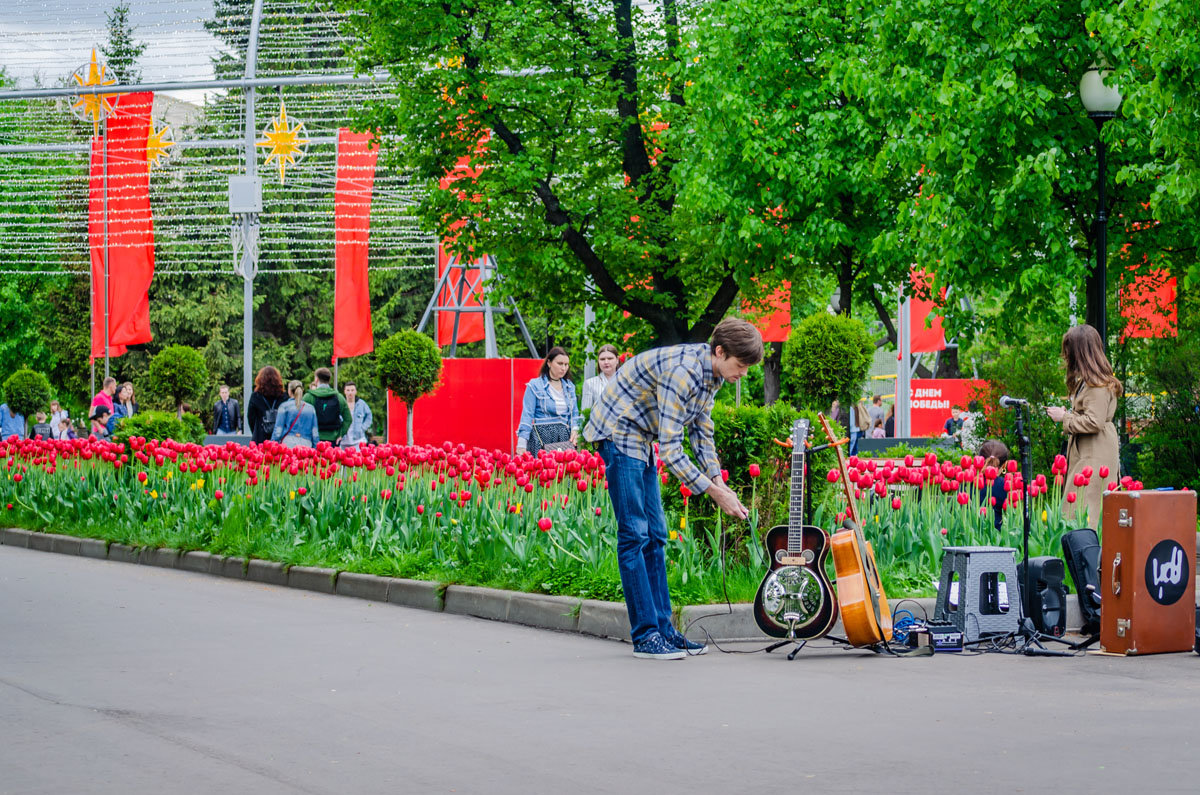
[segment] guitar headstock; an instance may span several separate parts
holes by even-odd
[[[849,441],[845,439],[838,440],[832,432],[827,419],[822,413],[818,413],[818,417],[830,445],[835,450],[840,476],[840,482],[842,483],[847,501],[847,518],[861,525],[854,495],[854,486],[849,482],[846,459],[841,447]]]

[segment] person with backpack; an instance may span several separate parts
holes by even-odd
[[[320,441],[327,441],[336,445],[350,429],[353,419],[345,398],[330,386],[332,374],[328,368],[321,367],[315,371],[313,387],[304,395],[304,401],[312,405],[316,414]]]
[[[274,366],[265,366],[259,370],[254,382],[254,387],[247,405],[249,429],[254,443],[261,444],[271,437],[275,426],[278,410],[286,399],[281,373]]]

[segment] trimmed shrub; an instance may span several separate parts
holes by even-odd
[[[843,315],[832,315],[822,312],[804,319],[793,329],[784,347],[782,366],[784,383],[793,405],[825,411],[835,398],[848,406],[858,400],[872,361],[874,343],[862,321]]]
[[[112,441],[125,443],[132,437],[161,440],[172,439],[178,442],[191,443],[202,443],[206,435],[205,430],[198,416],[188,413],[181,419],[174,413],[162,411],[143,411],[133,416],[119,419],[112,437]]]
[[[10,409],[25,416],[28,423],[36,412],[48,410],[51,397],[50,385],[43,374],[29,369],[20,369],[10,375],[3,385],[5,400]]]
[[[441,373],[442,363],[440,350],[431,338],[413,330],[403,330],[384,340],[376,349],[375,353],[379,383],[407,404],[407,439],[409,444],[413,444],[413,417],[415,401],[430,392],[437,386]]]
[[[202,394],[207,384],[209,376],[208,369],[201,354],[193,348],[183,345],[173,345],[166,348],[154,357],[150,364],[147,387],[151,394],[167,400],[176,408],[177,418],[182,416],[182,403]]]

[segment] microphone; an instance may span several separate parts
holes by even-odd
[[[1028,405],[1028,400],[1013,397],[1006,395],[999,398],[999,405],[1003,407],[1013,407],[1025,405]]]

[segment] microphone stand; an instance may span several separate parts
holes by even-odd
[[[1030,616],[1025,615],[1025,601],[1032,592],[1030,588],[1029,541],[1031,533],[1031,517],[1028,493],[1021,495],[1023,527],[1023,562],[1022,581],[1019,585],[1021,592],[1017,600],[1021,610],[1021,616],[1019,636],[1025,640],[1024,654],[1031,656],[1072,656],[1070,652],[1048,650],[1041,641],[1049,640],[1071,645],[1069,641],[1038,632]],[[1015,414],[1015,430],[1017,438],[1022,478],[1026,488],[1033,482],[1031,441],[1027,429],[1029,406],[1025,401],[1012,403]]]

